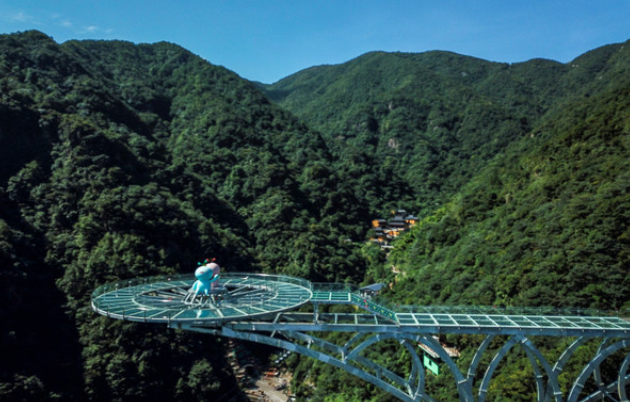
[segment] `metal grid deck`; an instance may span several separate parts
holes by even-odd
[[[159,277],[119,282],[98,288],[92,295],[92,306],[95,311],[109,317],[131,321],[148,322],[211,321],[220,322],[274,314],[296,308],[310,300],[312,296],[309,282],[283,276],[256,274],[230,274],[222,275],[221,284],[231,292],[231,300],[224,302],[217,308],[194,306],[184,304],[182,297],[195,281],[193,276]]]
[[[605,334],[626,337],[630,337],[630,322],[618,316],[582,315],[554,315],[554,310],[547,310],[546,314],[534,314],[537,310],[532,308],[530,314],[502,314],[499,309],[494,313],[483,313],[480,308],[470,307],[471,314],[465,313],[466,308],[459,306],[454,307],[442,306],[435,308],[436,312],[431,312],[424,308],[418,308],[419,312],[406,312],[410,306],[398,308],[390,306],[379,309],[374,306],[380,306],[351,293],[340,291],[314,291],[311,302],[325,304],[353,304],[370,311],[383,318],[377,326],[390,325],[395,325],[399,327],[411,327],[419,329],[424,332],[473,333],[486,334],[490,333],[505,334],[523,333],[543,335],[562,336],[600,336]],[[324,315],[320,315],[318,324],[323,325],[330,329]],[[369,325],[369,320],[363,319],[359,325]],[[308,326],[312,330],[316,330],[317,326]],[[369,328],[370,331],[378,331],[378,328]],[[336,317],[334,325],[338,325],[339,321]]]
[[[305,280],[277,275],[228,273],[222,277],[222,285],[233,290],[235,299],[216,308],[203,308],[183,304],[181,295],[195,282],[193,276],[180,276],[140,279],[105,285],[95,291],[92,297],[92,308],[99,313],[114,318],[132,321],[151,322],[192,322],[203,325],[208,325],[232,322],[247,326],[246,321],[256,321],[255,325],[261,329],[268,326],[271,330],[288,326],[316,331],[333,326],[349,326],[345,330],[355,327],[363,330],[382,331],[394,326],[413,332],[488,334],[513,334],[520,333],[555,336],[611,336],[630,337],[630,322],[617,316],[553,314],[553,309],[540,314],[504,313],[472,307],[466,312],[467,307],[394,307],[390,305],[378,304],[381,300],[366,299],[358,293],[356,287],[344,284],[314,285]],[[302,315],[300,322],[282,323],[276,314],[289,311],[309,302],[315,304],[352,304],[372,314],[342,315]],[[272,323],[267,317],[277,318]],[[333,317],[331,322],[326,316]]]

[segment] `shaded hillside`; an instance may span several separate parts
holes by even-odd
[[[223,68],[215,67],[174,44],[136,45],[123,42],[68,42],[60,46],[47,36],[35,31],[0,37],[0,272],[0,310],[4,322],[0,333],[0,400],[211,400],[237,386],[223,359],[222,340],[204,344],[203,337],[151,327],[119,323],[96,316],[89,307],[89,294],[103,282],[154,274],[192,271],[199,259],[215,256],[227,270],[282,272],[316,280],[361,280],[363,263],[360,251],[346,239],[363,240],[362,208],[329,165],[332,158],[320,137],[291,115],[271,104],[254,86]]]
[[[429,213],[446,198],[453,195],[496,155],[504,151],[509,144],[530,132],[544,114],[574,95],[587,96],[602,90],[606,83],[614,82],[626,64],[618,58],[620,45],[611,45],[586,54],[566,65],[547,60],[537,59],[517,64],[495,63],[447,52],[436,51],[418,54],[392,53],[369,53],[341,65],[316,67],[299,72],[266,88],[270,98],[294,113],[321,133],[339,159],[338,164],[352,183],[358,197],[368,200],[373,209],[387,210],[396,207],[404,207],[421,215]]]
[[[71,42],[64,45],[85,62],[105,82],[112,80],[117,95],[133,107],[149,126],[150,132],[167,151],[169,170],[190,170],[210,189],[230,206],[240,217],[226,225],[235,230],[239,219],[246,221],[239,235],[247,238],[251,246],[258,245],[263,265],[277,272],[284,269],[299,270],[301,275],[311,275],[302,268],[302,258],[292,258],[293,264],[289,269],[283,247],[301,237],[305,246],[307,237],[333,239],[344,236],[363,239],[362,218],[365,214],[359,203],[333,171],[329,171],[331,156],[321,138],[287,112],[271,104],[253,85],[222,68],[213,66],[177,46],[164,43],[149,46],[112,42]],[[334,278],[338,274],[344,275],[345,270],[325,271],[331,268],[312,260],[309,269],[320,271],[315,277],[321,280]],[[114,70],[111,65],[112,58],[116,60]]]

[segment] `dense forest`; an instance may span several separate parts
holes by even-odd
[[[254,84],[171,43],[138,44],[116,41],[71,41],[61,44],[37,31],[0,36],[0,401],[147,401],[151,400],[214,401],[239,389],[225,358],[226,341],[160,327],[116,322],[92,313],[89,298],[96,286],[110,281],[164,273],[188,273],[204,257],[215,257],[227,270],[281,273],[321,282],[394,283],[386,296],[400,304],[437,304],[582,307],[618,310],[630,309],[630,73],[630,43],[601,47],[564,64],[542,59],[515,64],[495,63],[446,52],[367,54],[341,65],[308,68],[272,85]],[[394,400],[340,371],[293,356],[288,364],[295,370],[297,396],[314,401]],[[368,241],[370,220],[402,207],[421,217],[420,223],[395,242],[389,255]],[[513,371],[505,370],[499,395],[520,395],[517,363]],[[376,358],[398,360],[386,347]],[[309,387],[299,386],[308,375]]]

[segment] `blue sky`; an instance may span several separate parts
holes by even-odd
[[[307,67],[317,65],[342,63],[369,51],[423,52],[430,50],[445,50],[493,61],[518,62],[540,57],[567,62],[585,52],[606,44],[623,42],[630,39],[630,0],[459,0],[223,0],[0,0],[0,33],[9,33],[31,29],[37,29],[51,36],[59,43],[72,39],[118,39],[141,43],[168,41],[180,45],[214,64],[221,65],[248,79],[271,83]]]

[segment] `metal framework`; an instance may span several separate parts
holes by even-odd
[[[618,316],[598,314],[580,315],[584,312],[558,314],[557,310],[504,311],[478,308],[393,306],[389,302],[366,297],[354,286],[346,284],[312,284],[307,281],[290,277],[255,274],[226,274],[223,283],[228,292],[225,302],[202,306],[191,306],[183,303],[186,291],[194,279],[186,276],[143,279],[102,286],[92,295],[92,308],[99,313],[114,318],[132,321],[166,323],[169,327],[246,340],[289,350],[340,368],[367,381],[404,401],[435,401],[426,388],[426,375],[419,343],[431,350],[449,371],[461,401],[485,401],[495,372],[511,350],[517,346],[525,353],[533,371],[538,402],[555,401],[593,401],[598,400],[627,401],[630,384],[630,322]],[[407,374],[396,373],[366,358],[366,353],[375,343],[396,341],[411,357],[411,367]],[[465,371],[435,335],[471,334],[484,336]],[[569,389],[561,388],[560,377],[571,358],[587,342],[599,342],[600,346],[584,367]],[[556,360],[551,361],[536,347],[534,340],[541,337],[571,337],[573,341]],[[615,378],[606,383],[601,364],[612,356],[620,362]],[[320,313],[322,304],[345,304],[355,306],[355,313]],[[317,333],[344,332],[349,334],[344,344],[335,344],[319,338]],[[299,307],[309,303],[313,306],[311,312],[293,312]]]

